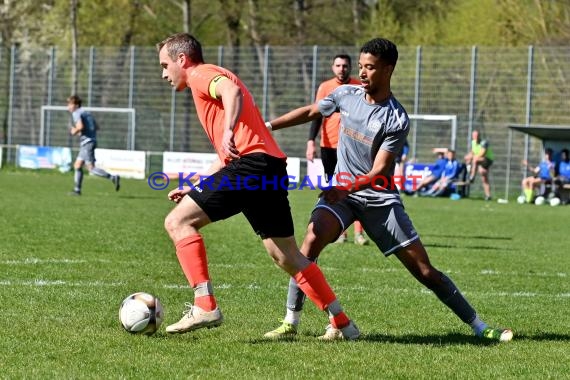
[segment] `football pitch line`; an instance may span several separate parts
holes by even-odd
[[[93,263],[106,263],[114,265],[112,266],[120,265],[121,261],[100,259],[71,259],[65,258],[41,259],[32,257],[18,260],[1,260],[0,265],[13,266],[38,265],[52,264],[75,265]],[[486,276],[516,277],[563,278],[569,277],[568,272],[522,272],[512,271],[506,272],[489,269],[479,270],[478,274]],[[222,264],[210,263],[209,266],[213,268],[246,269],[252,269],[266,267],[265,263],[259,265],[246,263]],[[363,273],[391,273],[406,272],[405,268],[385,268],[363,267],[350,270],[359,271]],[[325,272],[346,271],[345,267],[337,267],[326,265],[320,265]],[[461,274],[464,272],[456,270],[444,269],[443,272],[450,274]],[[130,261],[123,261],[127,267]]]
[[[27,287],[39,288],[44,287],[67,287],[74,288],[121,287],[126,284],[122,282],[84,281],[46,280],[42,279],[26,280],[5,280],[0,280],[0,287],[18,287],[22,288]],[[541,298],[570,298],[570,293],[559,293],[527,292],[523,291],[515,292],[481,292],[465,291],[465,295],[485,297],[496,297]],[[427,294],[432,295],[431,291],[420,288],[416,289],[384,287],[380,288],[373,287],[357,286],[352,287],[336,286],[335,289],[340,291],[361,292],[370,292],[392,294],[396,293],[407,294]],[[244,289],[254,291],[262,289],[273,289],[277,288],[282,289],[285,295],[286,285],[280,286],[262,286],[257,283],[236,286],[228,283],[223,283],[214,286],[214,289]],[[175,284],[165,284],[161,287],[165,289],[189,291],[190,289],[189,285]]]

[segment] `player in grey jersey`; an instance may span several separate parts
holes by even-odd
[[[334,241],[356,219],[361,221],[366,232],[386,256],[394,254],[415,278],[428,288],[464,322],[470,325],[477,336],[490,341],[510,341],[513,336],[512,330],[491,328],[477,316],[475,311],[449,278],[431,265],[428,255],[403,206],[396,185],[401,179],[393,179],[395,159],[404,145],[409,131],[409,121],[407,113],[391,92],[390,81],[398,56],[397,47],[386,39],[377,38],[365,43],[360,50],[359,63],[359,75],[363,86],[341,86],[317,104],[310,105],[296,109],[268,123],[268,127],[275,130],[305,123],[315,118],[340,112],[341,122],[338,149],[338,161],[332,188],[323,191],[311,217],[301,250],[310,260],[316,260],[326,245]],[[282,325],[264,335],[271,339],[289,338],[296,335],[304,300],[304,296],[293,280],[289,284],[286,315]],[[343,339],[338,330],[328,326],[326,336]]]
[[[71,114],[73,124],[70,130],[70,135],[79,135],[80,143],[80,149],[77,157],[74,163],[74,190],[68,194],[77,196],[81,195],[83,176],[82,166],[86,165],[90,173],[111,180],[117,192],[120,188],[120,176],[110,174],[104,170],[95,166],[96,133],[98,129],[97,124],[93,116],[82,108],[82,101],[80,97],[76,95],[72,95],[67,100],[67,106],[68,110]]]

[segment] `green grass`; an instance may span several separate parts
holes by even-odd
[[[270,378],[279,379],[304,378],[336,379],[347,378],[568,378],[570,373],[570,300],[569,207],[537,206],[463,200],[405,198],[405,204],[437,268],[448,273],[487,322],[515,330],[514,342],[493,346],[479,342],[463,324],[405,271],[395,257],[385,258],[373,246],[361,247],[350,244],[328,246],[319,262],[347,312],[356,321],[364,335],[359,342],[321,343],[314,338],[323,333],[328,318],[311,304],[307,304],[298,339],[292,342],[264,342],[262,334],[275,327],[283,314],[288,277],[271,263],[259,240],[241,215],[203,228],[215,292],[226,319],[221,328],[174,336],[164,334],[164,326],[152,337],[130,335],[121,329],[117,318],[120,301],[134,291],[146,291],[157,295],[165,306],[166,324],[178,320],[185,301],[192,301],[192,294],[180,269],[173,248],[163,228],[163,220],[173,205],[166,200],[166,191],[151,191],[145,181],[125,180],[120,193],[115,193],[110,182],[86,176],[83,197],[67,197],[73,178],[56,172],[0,171],[0,301],[2,308],[0,323],[0,378],[149,378],[172,379]],[[298,238],[300,242],[317,192],[293,190],[290,195]]]

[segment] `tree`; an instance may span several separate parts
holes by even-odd
[[[70,16],[71,22],[70,22],[72,34],[71,53],[72,68],[71,73],[71,84],[72,82],[71,90],[71,94],[77,94],[78,85],[77,70],[77,64],[78,66],[77,57],[78,40],[77,37],[77,11],[78,5],[77,0],[70,0]]]

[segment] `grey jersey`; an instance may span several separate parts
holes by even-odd
[[[97,126],[95,120],[90,112],[86,111],[81,108],[77,108],[72,114],[73,125],[75,126],[80,119],[82,120],[83,128],[80,135],[80,145],[83,145],[89,142],[96,142],[96,132]]]
[[[385,150],[398,155],[405,144],[409,129],[409,118],[403,106],[392,96],[384,103],[370,104],[365,99],[365,92],[360,86],[344,85],[339,87],[318,103],[319,110],[325,117],[329,116],[334,112],[340,112],[341,122],[337,152],[338,160],[333,181],[333,185],[346,186],[348,181],[354,182],[356,176],[368,174],[372,168],[376,153],[380,150]],[[372,206],[381,206],[401,202],[398,191],[393,182],[394,164],[388,174],[388,178],[379,178],[375,181],[377,189],[369,188],[357,192],[349,196],[359,199],[363,198]],[[378,189],[386,185],[387,189]]]

